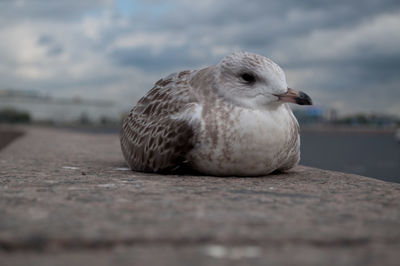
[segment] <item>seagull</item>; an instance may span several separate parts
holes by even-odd
[[[311,105],[312,99],[303,92],[294,90],[288,87],[283,70],[271,60],[263,56],[247,52],[235,52],[223,58],[218,64],[198,70],[187,70],[172,74],[157,81],[152,89],[142,98],[123,121],[120,137],[122,153],[131,170],[145,172],[166,173],[180,169],[191,169],[202,174],[218,176],[262,176],[277,171],[286,171],[297,165],[300,159],[300,146],[299,125],[288,104]]]

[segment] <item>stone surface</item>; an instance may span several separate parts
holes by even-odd
[[[161,175],[139,173],[126,170],[120,149],[117,134],[86,134],[42,128],[25,128],[26,134],[13,142],[0,151],[0,265],[74,265],[78,264],[111,265],[250,265],[281,264],[312,265],[396,265],[400,259],[400,184],[389,183],[365,177],[299,166],[288,173],[255,178]]]
[[[23,132],[13,127],[13,128],[2,126],[0,123],[0,150],[2,149],[14,140],[23,135]]]

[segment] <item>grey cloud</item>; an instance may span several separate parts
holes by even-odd
[[[39,45],[40,44],[43,45],[47,45],[53,43],[53,39],[52,36],[48,35],[43,35],[39,37],[37,41]]]
[[[182,47],[168,48],[164,50],[159,54],[154,54],[150,48],[144,47],[132,49],[127,48],[114,50],[110,56],[118,63],[125,66],[133,66],[149,72],[158,73],[162,72],[167,73],[169,71],[173,71],[195,67],[202,64],[207,63],[207,58],[200,59],[196,59],[191,56],[189,47]]]
[[[128,69],[133,72],[137,70],[154,77],[184,68],[198,68],[202,66],[217,63],[223,52],[213,53],[216,48],[228,53],[236,48],[247,50],[268,56],[289,71],[309,70],[312,74],[310,79],[292,82],[321,91],[325,98],[321,97],[322,103],[329,104],[329,99],[347,99],[349,95],[370,93],[374,87],[388,95],[394,95],[400,83],[398,76],[400,68],[400,49],[386,49],[382,43],[395,43],[391,35],[380,41],[370,42],[362,40],[354,47],[342,53],[338,49],[333,56],[323,57],[319,52],[329,48],[328,41],[317,42],[307,41],[316,32],[339,31],[334,38],[342,38],[341,31],[350,33],[360,25],[369,23],[383,14],[399,14],[400,1],[396,0],[335,1],[319,0],[244,1],[246,0],[215,1],[210,4],[183,0],[169,1],[154,0],[150,1],[137,1],[137,5],[144,4],[150,9],[152,5],[166,5],[165,10],[158,15],[134,12],[130,18],[124,18],[125,23],[118,23],[121,18],[113,3],[106,1],[83,0],[79,1],[51,1],[39,0],[34,3],[25,0],[25,5],[22,9],[10,1],[0,1],[0,29],[11,23],[18,23],[25,20],[49,23],[61,21],[66,24],[75,23],[87,15],[97,16],[99,12],[106,11],[111,14],[108,19],[109,26],[101,29],[97,39],[90,40],[82,34],[73,38],[77,45],[58,41],[51,33],[38,36],[37,43],[46,49],[48,57],[56,57],[78,47],[105,60],[116,73]],[[156,51],[147,45],[127,47],[122,48],[114,45],[115,41],[124,36],[133,36],[142,32],[155,35],[166,33],[172,37],[183,35],[185,40],[181,45],[172,47],[168,43],[160,44],[161,48]],[[70,81],[62,79],[46,83],[35,81],[35,86],[47,85],[62,88],[83,84],[88,87],[92,86],[95,95],[95,88],[105,83],[111,85],[121,79],[130,79],[126,74],[114,77],[112,73],[106,79],[91,77]],[[374,102],[371,106],[385,110],[385,104]],[[388,96],[387,102],[394,102],[393,97]],[[360,102],[369,102],[367,98]],[[8,73],[0,73],[1,77]]]
[[[59,55],[63,53],[64,49],[61,44],[54,39],[53,36],[49,35],[42,35],[38,37],[37,43],[42,46],[46,47],[47,53],[47,55],[51,56],[55,56]]]
[[[91,0],[69,1],[58,1],[37,0],[33,1],[0,1],[0,15],[6,23],[5,17],[10,22],[17,20],[35,19],[42,20],[71,20],[79,18],[88,12],[88,11],[95,12],[103,8],[110,7],[110,1],[102,0]]]
[[[183,31],[193,42],[201,42],[201,37],[208,36],[213,39],[213,44],[225,45],[229,47],[239,47],[245,50],[250,50],[268,55],[268,51],[280,49],[281,42],[287,42],[285,49],[290,49],[296,46],[295,37],[304,36],[316,29],[320,30],[326,28],[349,26],[356,22],[359,22],[373,15],[398,9],[400,5],[399,1],[296,1],[292,0],[278,1],[250,1],[237,0],[226,2],[219,2],[210,8],[204,13],[196,13],[196,9],[185,9],[180,12],[173,12],[166,14],[157,22],[157,30],[161,32],[163,28],[170,31],[176,27],[175,31]],[[196,59],[189,59],[190,55],[184,52],[186,48],[182,48],[180,52],[165,50],[158,57],[158,61],[154,59],[148,51],[134,50],[115,51],[111,55],[116,57],[119,62],[128,65],[142,66],[148,71],[155,63],[160,70],[170,65],[194,63]],[[289,67],[301,66],[307,64],[318,66],[329,64],[338,66],[351,64],[360,65],[379,59],[375,54],[366,54],[364,49],[360,49],[360,54],[353,54],[351,58],[343,58],[339,55],[335,59],[326,60],[314,58],[309,61],[304,59],[285,63]],[[299,18],[290,20],[288,16],[289,12],[297,10],[301,13]],[[185,5],[178,1],[174,8],[178,9]],[[313,16],[312,12],[317,11],[321,13]],[[371,68],[375,66],[381,68],[377,65],[369,64]],[[386,58],[380,61],[386,62]],[[389,60],[395,64],[395,60]],[[368,61],[363,64],[362,61]]]
[[[348,1],[344,0],[334,1],[316,1],[308,0],[302,1],[292,0],[270,1],[256,0],[258,1],[234,0],[232,1],[216,1],[210,6],[200,12],[186,1],[179,1],[171,2],[172,7],[172,11],[167,13],[161,20],[160,27],[166,27],[170,28],[174,27],[181,28],[185,26],[198,24],[218,26],[223,25],[239,24],[257,21],[261,18],[266,18],[266,20],[274,20],[279,19],[282,23],[282,27],[286,27],[286,24],[291,22],[286,19],[289,13],[299,11],[305,15],[314,16],[321,12],[321,14],[315,18],[313,28],[317,28],[347,24],[380,13],[398,10],[400,7],[399,1],[391,0],[384,0]],[[302,17],[301,21],[308,21],[310,17]],[[299,21],[294,21],[293,26],[298,26]]]

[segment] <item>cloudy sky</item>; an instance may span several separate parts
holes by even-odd
[[[331,0],[285,0],[267,1],[263,0],[195,1],[178,0],[174,1],[149,0],[145,1],[111,0],[50,1],[44,0],[0,0],[0,89],[29,89],[51,94],[56,97],[69,97],[78,96],[90,99],[110,99],[119,103],[122,109],[129,109],[160,77],[181,69],[198,68],[217,63],[224,55],[236,50],[246,50],[267,56],[282,66],[286,73],[289,85],[308,92],[319,106],[340,108],[340,114],[366,112],[400,114],[400,0],[365,0],[361,1]]]

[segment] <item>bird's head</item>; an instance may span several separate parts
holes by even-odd
[[[216,90],[219,95],[227,100],[240,105],[251,108],[260,109],[276,106],[285,102],[290,102],[302,105],[312,105],[311,98],[305,93],[288,88],[285,75],[283,71],[278,65],[268,58],[256,54],[245,52],[236,52],[223,58],[221,62],[216,65],[216,73],[217,85]]]

